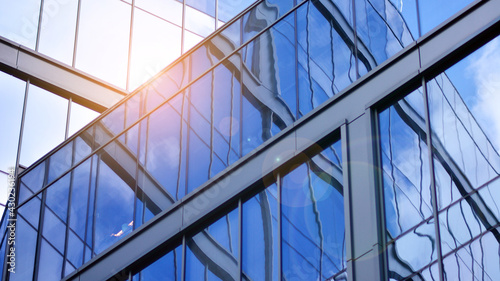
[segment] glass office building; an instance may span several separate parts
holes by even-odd
[[[4,280],[441,280],[496,280],[500,278],[500,181],[500,116],[497,109],[500,93],[500,0],[478,1],[374,0],[312,0],[308,1],[268,0],[255,2],[193,48],[82,129],[19,174],[17,181],[17,210],[5,213],[0,227],[2,270]],[[187,24],[187,6],[211,1],[183,2],[181,34],[193,31]],[[218,22],[223,0],[215,1],[214,22]],[[11,216],[17,220],[15,233],[8,227]],[[15,236],[15,250],[10,250],[9,237]]]

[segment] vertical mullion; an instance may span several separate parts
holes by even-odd
[[[70,119],[71,113],[72,98],[70,97],[68,100],[67,118],[66,119],[65,136],[65,141],[68,138],[69,132]]]
[[[241,197],[238,201],[238,251],[238,262],[239,276],[238,280],[241,281],[243,280],[242,265],[242,250],[243,252],[242,245],[243,244],[242,237],[243,233],[242,226],[243,222],[242,220],[243,216],[242,201]]]
[[[28,79],[26,83],[24,98],[23,104],[23,108],[22,112],[20,130],[19,135],[18,144],[15,167],[15,177],[17,180],[18,174],[18,168],[20,164],[21,151],[22,147],[22,143],[24,131],[24,126],[26,117],[26,113],[28,98],[29,92],[30,80]],[[20,189],[18,187],[17,189],[17,193],[19,193]],[[16,206],[17,205],[23,202],[17,202]],[[18,200],[18,197],[15,199]]]
[[[181,268],[182,266],[181,275],[181,281],[185,281],[186,261],[186,238],[185,234],[182,238],[182,257]]]
[[[433,210],[433,216],[435,228],[437,257],[437,260],[439,272],[439,280],[442,281],[444,280],[442,258],[441,240],[440,233],[439,219],[437,199],[437,192],[435,180],[435,170],[433,158],[432,145],[432,138],[431,134],[432,130],[430,120],[430,115],[429,100],[425,77],[422,77],[422,84],[424,99],[425,116],[426,126],[426,140],[428,148],[428,154],[430,174],[431,192],[431,203]]]
[[[277,193],[277,215],[278,229],[277,233],[278,245],[278,280],[283,280],[282,273],[283,264],[282,259],[282,243],[283,245],[282,238],[282,206],[281,201],[282,203],[282,198],[281,194],[282,188],[281,174],[282,173],[278,172],[276,177]]]
[[[421,24],[420,7],[419,0],[415,0],[416,2],[417,21],[418,31],[418,37],[421,37],[422,35]]]
[[[355,62],[356,75],[356,79],[359,79],[360,75],[359,72],[358,53],[358,48],[357,43],[358,39],[357,32],[357,18],[356,13],[355,0],[351,0],[353,19],[354,43],[353,41],[354,46],[353,50],[354,54]]]
[[[184,48],[185,34],[185,25],[186,19],[185,21],[186,15],[186,5],[185,0],[182,1],[183,4],[182,11],[181,36],[181,54],[184,54],[185,52]]]
[[[40,254],[41,250],[43,226],[45,209],[47,191],[45,191],[41,193],[42,195],[41,202],[39,219],[38,226],[37,239],[35,253],[35,257],[33,269],[33,280],[38,280],[38,271],[40,259]],[[47,183],[48,173],[50,165],[50,158],[48,158],[45,168],[43,184],[44,187]]]
[[[134,22],[135,0],[132,0],[131,7],[131,17],[130,21],[129,40],[127,64],[127,68],[126,85],[126,90],[130,92],[130,74],[131,62],[132,52],[133,32]]]
[[[94,156],[92,156],[88,159],[90,159],[90,165],[89,180],[87,200],[87,206],[85,214],[86,214],[85,227],[84,235],[83,239],[84,243],[83,259],[83,263],[85,263],[85,260],[87,248],[91,248],[91,258],[92,256],[92,247],[88,247],[87,240],[87,234],[89,230],[88,227],[88,216],[90,212],[90,200],[92,184],[92,177],[94,162]]]
[[[40,5],[38,22],[37,33],[36,37],[35,48],[34,48],[38,53],[39,46],[40,36],[42,25],[43,18],[43,14],[44,0],[41,0]]]
[[[81,11],[81,0],[78,0],[77,14],[75,30],[75,36],[73,49],[73,53],[72,64],[71,62],[72,67],[75,67],[76,62],[77,48],[79,32],[80,15]]]
[[[342,162],[343,177],[344,189],[344,208],[345,224],[346,258],[346,262],[354,257],[354,252],[352,242],[354,240],[353,233],[352,229],[353,225],[351,209],[351,205],[350,201],[352,197],[349,179],[350,168],[349,167],[350,158],[348,146],[348,126],[346,123],[341,126],[341,136]],[[355,280],[354,272],[355,273],[354,265],[352,261],[346,264],[346,269],[348,280]]]

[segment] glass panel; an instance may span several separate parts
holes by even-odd
[[[407,277],[423,268],[425,266],[436,260],[437,254],[434,220],[430,220],[423,223],[416,228],[395,240],[388,245],[387,255],[389,266],[389,276],[394,276]],[[427,281],[432,279],[423,279]]]
[[[446,257],[443,261],[445,280],[493,280],[499,276],[500,276],[500,268],[498,265],[500,262],[498,251],[498,241],[492,233],[488,232],[485,235]]]
[[[429,0],[419,0],[420,17],[420,21],[422,30],[422,35],[426,33],[468,5],[468,4],[474,2],[471,0],[443,0],[439,1]]]
[[[40,216],[40,210],[41,202],[40,195],[36,197],[35,197],[29,201],[24,204],[18,211],[18,215],[20,216],[28,222],[33,228],[38,229],[39,222]]]
[[[27,188],[26,194],[22,194],[24,188],[21,188],[21,194],[19,194],[19,202],[21,203],[34,193],[41,189],[43,187],[46,170],[46,161],[39,164],[26,174],[20,179],[22,186]]]
[[[186,30],[185,30],[184,35],[184,39],[183,54],[192,48],[204,39],[204,37],[200,36]]]
[[[0,4],[3,7],[0,11],[0,35],[30,48],[34,50],[36,41],[38,27],[40,8],[40,0],[24,0],[20,1],[1,1]]]
[[[182,245],[173,250],[147,267],[133,277],[133,281],[146,281],[155,280],[176,281],[181,280],[182,266]]]
[[[186,5],[185,16],[185,28],[201,36],[205,37],[211,34],[215,29],[215,19],[212,17],[204,13],[190,7]]]
[[[436,183],[438,187],[440,208],[443,208],[465,195],[498,176],[500,172],[500,115],[496,106],[500,91],[496,77],[500,75],[500,71],[497,66],[500,61],[498,50],[500,46],[500,38],[497,37],[432,80],[428,82],[429,101],[431,122],[433,132],[434,158],[436,169]],[[494,193],[481,195],[476,203],[475,212],[486,213],[484,202],[488,201],[493,210],[499,209],[490,202],[493,195],[498,193],[497,189],[490,189]]]
[[[269,187],[243,204],[242,231],[242,267],[243,273],[251,279],[256,281],[261,280],[274,281],[278,280],[279,259],[278,244],[280,240],[278,236],[277,205],[277,186],[274,184]]]
[[[442,212],[439,216],[441,238],[442,252],[444,255],[467,243],[487,229],[482,224],[481,218],[476,215],[469,204],[472,203],[470,199],[468,200],[462,200],[450,208]]]
[[[386,4],[387,19],[391,21],[390,26],[394,28],[393,30],[399,30],[400,34],[396,33],[396,36],[401,39],[404,36],[408,36],[408,33],[403,30],[409,29],[413,38],[421,37],[418,30],[418,22],[417,15],[416,0],[390,0],[390,2]],[[403,42],[407,42],[407,40],[412,38],[408,38],[405,40],[400,40]]]
[[[0,139],[0,170],[7,172],[7,169],[16,165],[16,159],[17,155],[21,121],[24,99],[24,95],[26,84],[25,82],[0,71],[0,100],[3,100],[0,104],[0,120],[9,120],[9,122],[0,122],[0,131],[2,132],[2,136]],[[9,9],[1,9],[0,14],[10,10],[12,5],[9,4]],[[6,19],[2,16],[0,16],[0,22]],[[16,1],[16,4],[21,3]]]
[[[99,153],[97,192],[95,205],[95,239],[94,243],[95,247],[94,252],[98,254],[132,231],[133,225],[133,214],[136,166],[135,159],[128,158],[129,156],[124,153],[120,143],[116,141],[103,148]]]
[[[78,5],[79,0],[71,0],[67,1],[44,1],[40,38],[39,41],[38,51],[62,62],[68,65],[71,65],[73,60],[73,53],[75,41],[76,22]]]
[[[283,178],[282,182],[281,197],[282,212],[281,216],[282,228],[282,253],[283,277],[287,279],[314,280],[324,280],[329,279],[346,267],[345,237],[344,222],[344,203],[342,181],[342,170],[340,164],[340,141],[324,152],[314,157],[309,161],[297,167]],[[333,151],[339,157],[331,157]]]
[[[66,232],[66,224],[57,217],[49,208],[45,208],[44,212],[43,225],[43,237],[54,247],[61,253],[64,252]]]
[[[200,277],[203,276],[201,280],[238,280],[240,270],[238,264],[238,253],[236,249],[239,242],[238,235],[238,208],[193,237],[187,240],[186,255],[186,273],[185,280],[188,281],[200,280]]]
[[[50,156],[48,161],[49,165],[48,177],[47,178],[47,183],[50,183],[65,172],[72,166],[73,150],[73,142],[70,142]]]
[[[94,150],[105,144],[107,142],[125,129],[125,104],[122,104],[116,108],[104,117],[98,122],[94,124],[95,129],[94,146]]]
[[[46,205],[54,211],[54,213],[64,222],[68,221],[67,220],[68,205],[71,174],[69,173],[63,177],[50,186],[46,190]]]
[[[134,16],[133,38],[131,60],[131,76],[129,84],[131,90],[134,89],[151,78],[173,61],[181,55],[181,28],[158,18],[139,9],[135,9]]]
[[[413,41],[407,26],[401,18],[392,18],[398,14],[393,5],[385,0],[362,0],[356,2],[356,10],[357,34],[359,38],[357,42],[359,51],[370,61],[370,70],[387,59],[407,45]]]
[[[215,5],[216,1],[212,0],[185,0],[185,3],[190,6],[197,9],[202,12],[207,14],[213,17],[215,17]]]
[[[38,280],[54,280],[54,281],[62,279],[62,269],[63,259],[60,253],[59,253],[51,246],[47,243],[45,239],[42,239],[41,248],[40,259],[40,263],[38,267]]]
[[[118,0],[90,0],[82,2],[79,29],[76,64],[77,68],[122,88],[126,87],[128,52],[130,28],[131,10],[130,5]],[[95,42],[101,42],[97,45]]]
[[[68,231],[68,240],[66,257],[71,263],[77,267],[80,267],[83,263],[84,245],[81,239],[79,239],[72,231]]]
[[[181,158],[181,146],[186,146],[186,138],[181,138],[182,134],[181,118],[178,112],[168,103],[150,115],[148,125],[148,138],[145,144],[147,148],[146,161],[146,168],[148,173],[160,184],[159,188],[163,188],[167,193],[172,203],[180,199],[178,196],[179,193],[177,184],[181,167],[185,160]]]
[[[71,112],[69,124],[68,136],[72,135],[82,128],[88,124],[93,120],[101,114],[99,113],[72,101],[71,106]]]
[[[24,127],[22,149],[21,153],[20,164],[25,166],[29,166],[64,140],[65,135],[68,100],[67,100],[47,91],[33,85],[30,85],[29,89],[25,123]]]
[[[86,217],[89,200],[89,189],[91,166],[91,158],[75,168],[72,172],[71,199],[70,200],[70,216],[69,223],[70,227],[81,239],[85,238]]]
[[[135,3],[136,6],[144,9],[158,16],[179,26],[183,25],[182,24],[182,13],[183,5],[175,0],[136,0]]]
[[[35,229],[28,225],[24,219],[19,216],[17,222],[16,236],[15,269],[15,273],[9,275],[9,280],[15,281],[19,281],[32,280],[33,276],[35,256],[37,237],[37,233]]]
[[[423,96],[420,89],[415,91],[405,98],[379,114],[381,150],[385,204],[386,224],[390,240],[396,237],[432,215],[428,149],[426,145],[425,126],[424,118],[419,109],[423,107]]]
[[[218,16],[219,20],[226,22],[230,20],[245,9],[250,5],[256,1],[250,0],[242,0],[238,1],[228,0],[218,0]]]

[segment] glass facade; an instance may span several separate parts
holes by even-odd
[[[106,5],[82,1],[78,6],[79,23],[96,10],[105,13],[107,5],[117,12],[111,17],[100,17],[101,33],[93,35],[90,24],[77,32],[77,37],[85,34],[105,38],[115,24],[118,29],[112,57],[102,48],[102,56],[120,63],[100,61],[102,70],[110,63],[123,84],[137,83],[128,63],[148,68],[148,61],[163,63],[178,56],[207,35],[208,39],[182,56],[156,76],[21,173],[18,182],[17,269],[21,274],[4,273],[8,280],[90,280],[93,273],[103,279],[138,280],[365,280],[370,275],[376,280],[495,280],[500,277],[498,185],[500,166],[497,101],[499,49],[498,17],[485,28],[468,23],[480,30],[456,44],[445,35],[478,16],[480,10],[497,5],[498,1],[458,1],[439,11],[426,1],[354,0],[258,1],[236,19],[228,15],[223,1],[138,1],[126,2],[109,0]],[[22,106],[22,127],[35,133],[22,135],[22,144],[36,141],[36,119],[52,125],[54,144],[63,140],[62,131],[73,131],[67,111],[52,110],[51,114],[36,118],[32,104],[51,100],[43,90],[22,82],[8,87],[23,89],[28,98],[11,102]],[[147,235],[158,244],[142,249],[126,248]],[[166,33],[182,41],[180,47],[146,33]],[[134,51],[151,54],[160,48],[164,56],[134,59]],[[432,61],[434,41],[449,48]],[[106,274],[93,269],[108,263],[116,265],[116,270]],[[4,235],[0,247],[7,257],[8,229],[0,228]],[[31,154],[22,148],[20,160],[32,161],[42,155]],[[130,261],[107,259],[116,253],[130,254]],[[159,232],[154,228],[170,218],[172,227]],[[50,103],[67,108],[72,101],[55,100]],[[84,54],[86,39],[75,48]],[[193,205],[202,215],[190,216]]]
[[[471,278],[479,280],[487,280],[498,277],[498,266],[491,267],[485,260],[499,260],[498,252],[489,252],[485,248],[492,247],[498,249],[498,240],[487,245],[482,242],[492,236],[498,237],[498,224],[500,216],[498,209],[499,188],[498,181],[500,161],[495,123],[499,120],[493,112],[488,112],[489,104],[495,100],[491,95],[497,91],[494,81],[498,71],[493,65],[498,58],[492,51],[498,47],[499,36],[437,76],[427,80],[423,86],[406,97],[379,114],[388,250],[389,274],[394,281],[402,277],[409,278],[455,280]],[[432,270],[432,266],[442,262],[442,270]],[[485,68],[492,71],[485,75]]]

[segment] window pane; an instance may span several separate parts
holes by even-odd
[[[144,269],[140,272],[134,276],[133,281],[158,281],[162,280],[167,281],[176,281],[181,280],[182,262],[182,245],[173,250]]]
[[[130,89],[134,89],[151,78],[173,61],[181,55],[181,28],[138,9],[135,9],[134,18],[133,40],[132,47]]]
[[[72,135],[82,128],[88,124],[93,120],[101,114],[99,113],[72,101],[71,107],[68,136]]]
[[[396,237],[432,215],[429,163],[425,135],[425,126],[424,115],[420,115],[419,108],[423,108],[423,95],[421,90],[417,90],[379,115],[381,143],[381,154],[383,170],[383,178],[385,201],[386,222],[390,240]]]
[[[0,22],[0,35],[30,48],[34,49],[36,41],[40,9],[40,0],[28,0],[14,1],[2,0],[0,3]]]
[[[0,170],[7,172],[8,167],[14,167],[16,163],[17,152],[20,130],[21,121],[24,99],[24,95],[26,84],[27,83],[3,72],[0,72],[0,98],[2,101],[0,104],[0,116],[1,120],[9,120],[9,122],[0,122],[0,130],[2,133],[2,137],[0,137]],[[9,9],[1,9],[5,11]]]
[[[205,37],[211,34],[215,29],[215,19],[212,17],[188,6],[186,6],[185,17],[185,28],[201,36]]]
[[[337,143],[312,159],[296,168],[284,177],[282,181],[281,197],[282,212],[281,216],[282,228],[282,251],[283,277],[287,279],[314,280],[325,280],[331,278],[346,267],[344,207],[340,146],[340,142]]]
[[[197,9],[198,10],[213,17],[215,17],[215,5],[216,1],[212,0],[185,0],[186,4]]]
[[[182,24],[182,11],[183,5],[177,1],[173,0],[138,0],[134,2],[136,6],[144,9],[149,12],[161,17],[166,20],[179,26],[183,25]]]
[[[218,16],[219,20],[226,22],[230,20],[250,5],[256,1],[250,0],[242,0],[238,1],[228,0],[219,0],[218,3]]]
[[[243,204],[242,240],[242,269],[245,275],[256,281],[262,280],[273,281],[278,280],[279,259],[278,244],[280,240],[278,236],[277,188],[274,184],[269,187]]]
[[[474,1],[470,0],[443,0],[439,1],[431,0],[419,0],[419,5],[421,22],[422,34],[426,33],[465,7],[470,3]]]
[[[60,253],[59,253],[50,245],[49,245],[45,239],[42,239],[41,248],[40,259],[40,263],[38,266],[38,280],[48,280],[48,281],[52,280],[56,281],[61,279],[62,267],[63,259]]]
[[[17,223],[16,236],[16,262],[15,273],[9,275],[9,280],[16,281],[32,280],[33,276],[37,236],[37,232],[32,227],[28,225],[24,219],[18,217]]]
[[[133,227],[133,215],[135,180],[135,162],[132,170],[128,170],[131,163],[126,161],[126,158],[120,158],[124,155],[118,142],[113,142],[103,149],[100,153],[100,157],[98,165],[98,179],[95,212],[95,247],[94,251],[98,254],[131,232]]]
[[[75,41],[76,21],[78,5],[78,0],[70,0],[68,1],[44,1],[40,39],[38,51],[62,62],[68,65],[72,65],[73,56],[73,52]]]
[[[81,3],[81,15],[79,27],[79,33],[76,63],[76,67],[88,73],[115,85],[125,89],[126,84],[129,38],[130,30],[131,6],[118,0],[88,0]]]
[[[65,135],[68,100],[67,100],[47,91],[33,85],[30,85],[29,89],[25,123],[24,127],[22,148],[21,155],[20,164],[26,166],[30,165],[59,144],[64,140]]]

